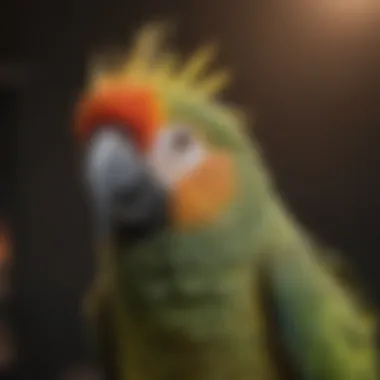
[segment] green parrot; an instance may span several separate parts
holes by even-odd
[[[317,244],[291,214],[272,183],[257,145],[249,136],[246,127],[248,123],[241,112],[220,100],[221,92],[229,80],[229,71],[205,72],[215,54],[211,44],[200,48],[182,64],[173,50],[166,46],[164,28],[150,23],[137,33],[132,48],[113,65],[93,65],[88,86],[83,92],[75,110],[75,135],[83,155],[82,171],[94,223],[94,243],[97,254],[97,273],[84,305],[93,340],[117,380],[260,380],[283,379],[326,380],[378,380],[375,325],[374,317],[336,276],[324,256],[325,248]]]

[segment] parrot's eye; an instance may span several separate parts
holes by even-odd
[[[148,162],[157,178],[161,182],[168,186],[171,186],[189,173],[203,160],[206,154],[206,150],[200,140],[193,134],[191,130],[183,127],[165,129],[159,133],[158,137],[148,158]]]
[[[173,134],[172,141],[172,145],[173,149],[179,153],[183,152],[190,148],[193,142],[195,143],[191,134],[187,129],[181,129],[179,130],[174,132]]]

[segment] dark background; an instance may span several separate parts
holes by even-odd
[[[14,321],[19,343],[19,364],[14,378],[25,380],[54,380],[58,372],[82,359],[83,351],[79,313],[80,300],[91,275],[92,265],[88,221],[76,176],[73,143],[70,133],[70,110],[84,81],[85,65],[88,54],[108,45],[127,42],[131,32],[142,22],[161,15],[179,20],[176,41],[181,51],[188,52],[203,40],[215,39],[221,42],[220,63],[229,65],[235,73],[235,82],[226,97],[245,106],[248,113],[256,119],[255,133],[261,143],[267,160],[284,195],[302,221],[326,240],[342,248],[360,274],[375,302],[380,302],[379,264],[380,244],[380,144],[380,12],[374,0],[348,0],[349,8],[342,8],[343,1],[302,1],[290,0],[286,2],[241,0],[232,1],[192,0],[155,1],[97,0],[34,1],[6,0],[0,11],[0,207],[12,219],[16,237],[16,261],[14,271]]]

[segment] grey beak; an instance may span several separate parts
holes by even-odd
[[[161,187],[153,181],[141,156],[130,139],[110,126],[104,126],[94,135],[88,146],[84,159],[84,177],[92,200],[97,234],[112,234],[117,229],[125,234],[129,240],[144,237],[163,226],[166,220],[166,197]]]

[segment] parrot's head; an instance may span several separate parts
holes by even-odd
[[[91,196],[98,238],[115,242],[121,267],[135,268],[128,270],[137,273],[142,264],[158,266],[167,262],[171,267],[218,262],[226,266],[247,257],[254,247],[256,231],[258,237],[262,222],[267,186],[257,152],[252,149],[249,137],[245,134],[242,121],[232,109],[217,101],[216,96],[226,80],[224,71],[202,78],[202,72],[211,55],[211,49],[201,49],[181,68],[173,65],[171,53],[157,51],[160,29],[148,28],[139,34],[135,47],[121,67],[109,72],[99,72],[83,95],[76,111],[76,132],[83,154],[83,175]]]

